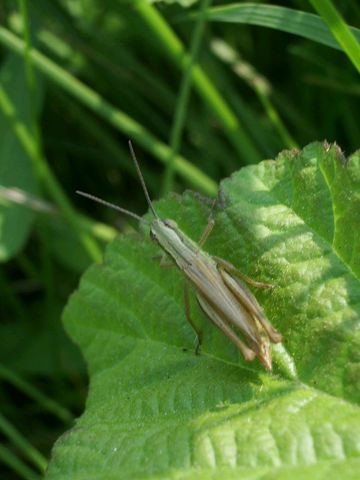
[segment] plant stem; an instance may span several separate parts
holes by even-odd
[[[0,379],[7,381],[19,390],[37,402],[45,410],[49,411],[63,421],[69,423],[73,418],[71,412],[55,401],[45,395],[37,388],[19,376],[19,375],[2,364],[0,364]]]
[[[0,444],[0,459],[2,463],[7,465],[22,478],[26,480],[40,480],[41,477],[37,474],[31,469],[22,461],[18,457],[14,455],[12,451]]]
[[[171,154],[168,162],[166,166],[162,190],[163,195],[172,190],[173,190],[174,174],[175,174],[174,161],[176,155],[179,151],[183,133],[188,104],[190,95],[192,79],[192,73],[193,67],[198,57],[206,21],[206,10],[211,4],[213,0],[202,0],[200,7],[200,14],[196,22],[191,43],[187,66],[184,70],[182,77],[180,89],[170,136],[170,142]]]
[[[0,84],[0,108],[3,112],[19,141],[29,157],[32,160],[41,180],[44,184],[50,195],[59,206],[67,220],[74,229],[85,249],[93,260],[97,261],[101,261],[102,257],[101,251],[95,241],[79,226],[78,216],[62,189],[57,179],[51,170],[44,156],[38,150],[34,138],[29,131],[24,123],[17,118],[16,111],[12,102],[4,88]]]
[[[170,154],[170,150],[168,146],[161,142],[141,125],[120,110],[115,108],[97,93],[64,70],[39,52],[34,49],[31,52],[31,57],[34,65],[51,80],[89,108],[95,112],[116,128],[141,145],[158,159],[165,164],[168,160]],[[175,163],[176,171],[181,175],[195,187],[206,194],[215,195],[217,191],[217,184],[205,174],[181,156],[177,155],[175,159]],[[0,27],[0,42],[7,47],[16,53],[23,55],[25,50],[24,43],[7,29]]]
[[[205,102],[215,114],[223,126],[227,135],[237,152],[246,163],[258,163],[261,159],[260,154],[254,145],[252,140],[243,128],[235,114],[231,109],[212,83],[201,67],[197,64],[193,66],[192,75],[194,86]],[[163,46],[164,50],[179,68],[186,69],[189,62],[189,57],[181,42],[174,32],[153,5],[146,0],[137,0],[135,4],[138,12],[147,24]]]
[[[33,464],[35,466],[42,472],[44,472],[46,468],[47,464],[47,460],[39,451],[34,448],[31,444],[0,412],[0,429],[2,433],[12,441]]]

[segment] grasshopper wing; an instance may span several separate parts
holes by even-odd
[[[236,334],[234,330],[230,327],[226,321],[224,321],[216,310],[216,307],[212,306],[204,297],[199,291],[196,291],[196,295],[199,303],[204,312],[208,317],[230,340],[241,352],[244,357],[246,361],[250,361],[254,360],[255,356],[255,352],[246,346],[239,338]]]
[[[261,324],[267,333],[270,339],[274,343],[280,343],[282,340],[282,335],[276,331],[264,313],[253,294],[251,292],[239,279],[235,278],[220,267],[219,270],[224,282],[244,308],[250,312],[252,316],[256,318]]]

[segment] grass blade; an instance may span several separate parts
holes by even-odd
[[[32,62],[43,74],[78,100],[94,111],[100,116],[119,130],[141,145],[158,159],[166,164],[170,154],[170,150],[168,146],[161,142],[142,126],[120,110],[114,107],[104,99],[96,92],[84,84],[36,50],[31,51]],[[210,195],[215,195],[217,190],[217,186],[215,182],[180,155],[177,155],[175,159],[175,165],[177,172],[196,188]],[[1,43],[16,53],[23,55],[25,47],[23,42],[8,30],[0,26],[0,43]]]
[[[260,154],[254,145],[252,140],[242,126],[237,117],[200,66],[198,64],[193,67],[193,78],[194,86],[204,101],[215,114],[223,126],[226,133],[233,146],[241,156],[245,163],[258,163],[261,159]],[[176,65],[183,69],[188,65],[189,57],[183,45],[174,32],[156,9],[145,0],[139,0],[137,3],[137,10],[154,34],[158,38],[164,49]]]
[[[360,45],[359,41],[338,12],[330,0],[309,0],[312,5],[322,18],[350,60],[358,71],[360,74]]]
[[[197,59],[199,52],[204,29],[206,22],[206,10],[213,0],[202,0],[200,7],[200,15],[196,23],[191,42],[190,52],[187,66],[183,74],[175,112],[170,135],[170,141],[171,155],[166,166],[163,184],[162,193],[165,194],[173,189],[174,173],[175,173],[174,164],[175,155],[179,152],[184,126],[191,89],[193,67]]]
[[[0,413],[0,428],[1,432],[13,442],[22,452],[40,471],[44,472],[47,465],[47,461],[45,457],[29,443],[27,439],[2,415]]]
[[[340,50],[342,49],[329,30],[321,18],[317,15],[285,7],[250,3],[235,3],[219,7],[215,7],[209,10],[207,14],[209,20],[261,26],[270,28],[297,35],[333,48]],[[357,40],[360,40],[360,30],[353,27],[348,27]],[[194,18],[194,14],[186,18]]]

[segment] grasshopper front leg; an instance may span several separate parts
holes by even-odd
[[[190,315],[189,287],[187,280],[185,280],[184,287],[184,300],[185,312],[186,318],[189,323],[195,332],[196,334],[196,340],[195,355],[199,355],[199,350],[202,343],[202,333],[200,329],[196,326],[192,319]],[[212,206],[210,214],[208,218],[208,222],[198,242],[198,247],[200,251],[210,234],[215,224],[215,220],[212,216],[212,210],[215,204],[215,200]]]
[[[215,220],[213,217],[212,213],[215,203],[216,205],[216,200],[214,200],[211,209],[208,219],[208,222],[198,242],[199,250],[203,247],[212,230],[215,225]]]
[[[265,283],[256,281],[252,279],[242,272],[229,262],[221,258],[216,256],[211,257],[226,271],[243,279],[247,283],[257,288],[267,289],[274,288],[274,286],[270,284]],[[213,217],[213,210],[216,200],[215,200],[212,205],[210,213],[208,218],[208,222],[202,234],[198,243],[199,249],[203,247],[205,243],[212,231],[215,225],[215,220]]]
[[[209,217],[207,225],[205,228],[205,229],[202,234],[198,243],[199,249],[201,249],[205,243],[211,232],[212,231],[215,224],[215,220],[211,217]]]
[[[169,260],[168,254],[167,256],[165,252],[161,257],[160,260],[160,267],[163,268],[170,268],[175,267],[175,265],[173,261]]]
[[[196,340],[195,355],[198,355],[199,351],[202,341],[202,333],[201,331],[196,325],[193,321],[190,315],[190,309],[189,292],[189,288],[188,283],[185,279],[184,288],[184,300],[185,312],[186,318],[189,323],[195,332],[196,334]]]
[[[185,315],[188,322],[191,326],[194,331],[195,331],[196,337],[195,355],[199,355],[199,351],[202,341],[202,334],[201,330],[197,327],[191,317],[190,312],[189,286],[187,281],[185,278],[184,287],[184,301]],[[161,256],[160,265],[161,268],[170,268],[175,266],[173,262],[169,261],[168,256],[165,254]]]
[[[184,287],[184,301],[185,315],[188,322],[191,326],[194,331],[195,331],[196,337],[195,355],[199,355],[199,351],[202,341],[202,334],[201,330],[197,327],[191,317],[190,312],[189,286],[187,281],[185,278]],[[160,267],[165,268],[170,268],[175,266],[173,262],[170,261],[165,253],[161,258],[160,263]]]

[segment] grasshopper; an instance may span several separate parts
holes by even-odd
[[[204,252],[202,248],[215,223],[210,212],[208,223],[198,243],[192,240],[181,231],[175,221],[168,219],[161,219],[154,208],[151,200],[130,140],[129,147],[148,205],[155,219],[150,222],[134,213],[85,192],[77,191],[78,194],[119,211],[149,225],[151,239],[161,247],[164,253],[160,264],[165,266],[164,261],[169,256],[183,273],[186,279],[184,292],[185,310],[186,317],[196,333],[197,337],[196,354],[201,344],[201,332],[192,320],[190,315],[188,286],[189,282],[194,288],[198,302],[202,310],[215,326],[219,328],[240,351],[246,361],[253,361],[256,356],[268,371],[272,370],[272,361],[270,343],[278,343],[282,341],[282,336],[272,326],[252,293],[239,278],[258,288],[272,288],[272,286],[252,280],[230,263],[220,258]],[[238,335],[240,331],[246,344]]]

